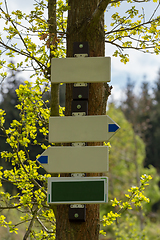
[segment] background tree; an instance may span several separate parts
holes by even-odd
[[[134,91],[134,87],[133,83],[128,82],[127,86],[126,95],[126,99],[123,104],[121,108],[125,115],[128,121],[132,123],[133,128],[136,134],[137,134],[142,138],[145,143],[146,156],[144,162],[144,166],[148,168],[151,163],[156,168],[159,173],[159,123],[158,125],[159,119],[159,93],[160,89],[159,78],[159,73],[158,76],[157,80],[154,85],[153,90],[152,92],[148,82],[143,82],[141,88],[139,95],[137,95]]]
[[[155,83],[153,90],[154,97],[153,98],[153,108],[151,114],[151,123],[150,140],[150,144],[147,158],[146,162],[146,166],[148,166],[150,164],[151,164],[157,168],[158,173],[160,173],[160,162],[159,164],[160,152],[159,146],[160,140],[160,129],[159,125],[160,117],[160,70],[158,73],[158,77]]]
[[[18,103],[18,99],[15,90],[20,86],[18,85],[22,84],[22,79],[18,77],[18,72],[10,69],[9,74],[4,83],[1,84],[1,90],[0,99],[1,97],[0,108],[2,109],[6,109],[6,118],[5,127],[8,128],[12,120],[15,119],[19,120],[19,113],[18,109],[15,109],[15,105],[19,104]],[[1,141],[0,147],[0,151],[6,150],[10,151],[11,149],[7,143],[6,142],[6,138],[4,138],[3,133],[0,129],[0,143]],[[12,193],[15,188],[13,188],[13,185],[6,182],[6,183],[3,184],[3,186],[6,192]],[[10,169],[12,168],[12,164],[9,162],[7,162],[0,158],[0,165],[4,167],[4,169]]]

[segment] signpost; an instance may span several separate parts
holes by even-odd
[[[72,116],[58,117],[50,117],[49,122],[49,142],[54,143],[72,143],[72,146],[53,146],[44,151],[37,160],[48,173],[70,173],[72,177],[56,177],[48,178],[48,204],[69,204],[69,221],[85,221],[86,217],[86,204],[95,203],[93,204],[107,203],[108,199],[108,177],[83,177],[87,173],[103,173],[109,170],[108,146],[87,146],[87,142],[108,142],[111,137],[118,131],[119,127],[108,115],[88,115],[89,83],[105,82],[109,82],[111,78],[111,61],[110,57],[89,57],[89,47],[87,42],[83,43],[74,43],[74,58],[63,58],[57,59],[53,58],[51,64],[51,79],[52,83],[74,83],[71,108],[71,112]]]
[[[53,204],[88,204],[95,203],[99,204],[102,203],[106,203],[108,200],[108,178],[106,177],[89,177],[81,178],[63,177],[57,178],[51,177],[53,178],[48,178],[48,203]]]
[[[57,143],[60,142],[64,143],[67,142],[101,142],[106,141],[106,142],[116,133],[119,128],[118,124],[115,123],[109,116],[105,115],[95,115],[93,116],[79,116],[75,117],[71,116],[61,117],[50,117],[49,122],[49,142]]]
[[[75,146],[55,147],[53,146],[44,151],[41,155],[37,160],[48,173],[70,173],[74,172],[79,173],[85,172],[88,173],[103,172],[107,172],[109,169],[109,158],[108,147],[106,146],[93,146],[73,147]]]

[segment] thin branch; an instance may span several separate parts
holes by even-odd
[[[5,5],[7,14],[9,15],[8,7],[7,4],[6,0],[5,1]]]
[[[28,229],[25,234],[23,240],[27,240],[28,237],[30,233],[35,219],[38,211],[39,210],[38,207],[38,205],[33,214],[33,216],[30,222]]]
[[[116,33],[124,31],[127,32],[125,31],[130,31],[145,25],[152,23],[156,21],[159,21],[160,19],[160,17],[155,18],[157,19],[150,20],[144,23],[137,25],[133,27],[127,28],[119,29],[112,31],[112,30],[108,32],[107,31],[105,35],[110,35],[108,34]]]
[[[120,45],[113,42],[112,42],[105,40],[105,43],[108,43],[113,45],[122,50],[125,49],[132,49],[140,51],[144,53],[146,52],[145,49],[153,49],[154,46],[150,46],[146,47],[143,51],[143,48],[139,47],[130,46],[132,47],[127,46],[129,47],[124,47]]]
[[[14,147],[13,149],[17,156],[18,160],[20,164],[23,168],[26,174],[29,175],[29,173],[26,169],[18,154],[18,149]],[[29,180],[36,185],[39,189],[41,189],[44,194],[47,195],[47,192],[43,189],[42,188],[42,187],[36,180],[32,178],[32,179]],[[7,133],[6,132],[5,128],[3,128],[5,127],[1,128],[4,133],[8,139],[8,137],[9,137]]]
[[[25,47],[27,51],[28,52],[29,52],[26,44],[20,33],[20,30],[19,32],[16,26],[12,20],[11,22],[13,26],[16,30],[17,31],[19,36]]]
[[[149,20],[151,20],[155,14],[158,9],[160,5],[160,1],[158,5],[151,16]]]
[[[1,211],[2,210],[7,209],[15,209],[23,205],[24,204],[18,204],[20,205],[12,206],[2,207],[0,206]]]
[[[11,47],[7,45],[1,41],[0,40],[0,44],[6,48],[7,49],[22,55],[31,59],[35,60],[42,70],[43,70],[43,67],[47,68],[46,67],[46,66],[40,62],[34,57],[27,53],[28,52],[20,51],[19,49]]]
[[[128,19],[130,18],[130,14],[129,16],[125,18],[122,22],[118,22],[120,23],[116,25],[118,26],[116,26],[113,28],[112,28],[111,32],[114,32],[115,29],[121,25]],[[122,18],[121,17],[121,19],[122,19]]]
[[[39,5],[44,7],[41,3],[35,0],[34,0],[38,5],[39,3]],[[45,7],[46,9],[48,8],[46,7]]]
[[[19,224],[20,225],[27,222],[31,221],[33,219],[28,219],[26,220],[25,220],[14,225],[16,228]],[[27,213],[28,213],[28,212],[27,211]]]
[[[2,177],[1,176],[0,180],[11,183],[15,183],[13,182]]]
[[[38,215],[36,218],[39,223],[44,230],[48,233],[54,233],[54,231],[52,230],[48,230],[47,228],[42,222],[39,218]]]
[[[18,154],[18,151],[16,151],[15,147],[14,150],[16,153],[17,157],[19,161],[19,162],[23,168],[26,174],[29,175],[29,173],[26,169]],[[36,180],[32,178],[33,179],[29,179],[40,189],[41,189],[44,194],[47,195],[47,192],[43,189],[42,188],[42,187]]]

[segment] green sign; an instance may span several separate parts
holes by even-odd
[[[53,204],[68,204],[81,203],[85,204],[94,203],[106,203],[108,200],[108,178],[106,177],[84,177],[80,178],[68,177],[51,177],[53,178],[48,178],[48,203]]]

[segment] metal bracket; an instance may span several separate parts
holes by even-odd
[[[85,142],[81,142],[77,143],[72,143],[72,146],[76,146],[77,147],[78,146],[83,147],[81,146],[85,146]]]
[[[88,54],[74,54],[74,57],[88,57]]]
[[[86,205],[82,204],[73,204],[69,206],[69,219],[70,221],[79,222],[85,222],[86,220]]]
[[[72,112],[72,116],[85,116],[86,114],[86,112]]]
[[[71,173],[71,177],[85,177],[85,173]]]
[[[85,205],[83,204],[72,204],[71,203],[70,208],[85,208]]]
[[[87,87],[87,83],[74,83],[74,87],[83,87],[81,86],[86,87]]]

